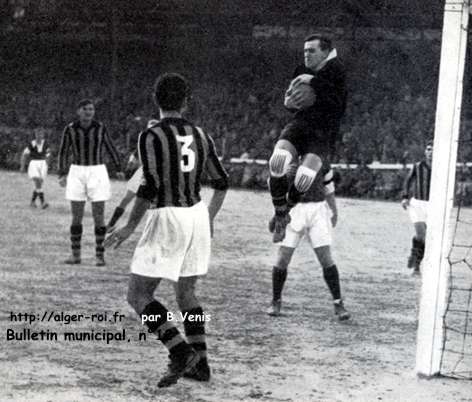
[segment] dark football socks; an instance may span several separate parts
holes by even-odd
[[[72,225],[70,228],[70,235],[71,243],[72,255],[74,259],[80,259],[81,253],[81,240],[83,228],[82,225]]]
[[[184,319],[184,325],[187,341],[200,356],[202,358],[206,359],[207,355],[207,345],[206,345],[204,313],[201,307],[199,305],[198,307],[188,310],[181,312],[185,315],[187,313],[186,317],[190,317],[190,319]]]
[[[157,335],[159,339],[169,351],[172,354],[177,354],[188,353],[191,349],[191,348],[175,326],[173,322],[168,320],[168,309],[158,301],[154,300],[146,306],[140,316],[148,316],[148,319],[145,323],[149,329],[149,331]],[[150,318],[152,315],[152,321]]]
[[[281,299],[282,292],[286,278],[287,278],[287,269],[281,269],[278,267],[274,266],[272,272],[273,295],[273,301],[276,301]]]
[[[327,285],[331,293],[334,300],[341,300],[341,291],[339,279],[339,275],[338,270],[336,265],[332,265],[323,269],[323,275]]]
[[[272,175],[269,179],[269,186],[270,192],[272,199],[273,204],[275,208],[276,212],[286,212],[287,203],[286,199],[288,187],[288,183],[287,176],[285,175],[281,177],[274,177]]]
[[[106,231],[106,227],[95,227],[95,231],[96,249],[96,257],[99,258],[103,258],[104,256],[104,245],[103,245],[105,237]]]

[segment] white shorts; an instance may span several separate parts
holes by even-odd
[[[413,198],[411,198],[409,202],[408,212],[412,223],[423,222],[427,222],[428,209],[428,205],[429,205],[428,201],[420,200]]]
[[[126,187],[128,191],[130,191],[135,194],[137,193],[140,186],[142,182],[143,177],[143,173],[142,166],[135,171],[135,172],[132,177],[128,180],[127,185]]]
[[[36,160],[31,160],[28,167],[28,177],[31,179],[35,179],[35,178],[44,180],[46,178],[48,171],[48,166],[45,160],[40,160],[34,159]]]
[[[290,212],[291,222],[287,225],[285,237],[281,245],[287,247],[296,248],[302,238],[306,235],[313,249],[324,246],[330,246],[332,243],[332,224],[331,219],[332,213],[326,201],[320,202],[298,203]]]
[[[146,224],[142,236],[137,245],[131,264],[131,273],[147,277],[164,278],[176,281],[181,277],[203,275],[207,274],[210,257],[211,242],[209,218],[207,206],[202,202],[190,207],[167,207],[149,210]]]
[[[72,201],[85,201],[89,200],[93,202],[106,201],[110,198],[111,194],[109,176],[105,165],[84,166],[72,164],[67,178],[66,195],[66,199]]]

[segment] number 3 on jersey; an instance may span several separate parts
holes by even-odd
[[[193,142],[194,138],[190,135],[184,136],[176,135],[177,139],[181,145],[181,152],[182,158],[180,162],[180,167],[182,172],[186,173],[190,172],[194,169],[195,165],[195,154],[194,150],[190,147]]]

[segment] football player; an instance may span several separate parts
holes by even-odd
[[[304,64],[296,68],[290,87],[286,94],[285,105],[288,109],[294,112],[293,118],[284,128],[269,161],[270,178],[269,185],[275,213],[269,224],[270,231],[274,233],[273,238],[274,243],[282,241],[285,235],[285,228],[290,219],[289,212],[290,208],[297,203],[301,195],[309,189],[321,167],[324,159],[329,159],[339,135],[340,121],[344,113],[346,105],[346,91],[344,67],[338,59],[336,50],[328,38],[321,35],[311,35],[306,38],[304,44]],[[298,160],[298,156],[303,156],[303,162],[298,168],[293,184],[289,187],[287,177],[287,171],[292,162]]]
[[[431,177],[431,169],[433,149],[433,140],[427,142],[424,154],[424,159],[414,164],[405,181],[404,190],[401,202],[403,209],[408,211],[410,219],[414,226],[415,231],[415,235],[412,239],[412,244],[410,256],[408,258],[407,267],[413,270],[413,274],[420,274],[420,265],[423,259],[425,248],[426,228],[428,205]]]
[[[340,321],[350,319],[350,315],[345,308],[341,295],[341,290],[338,270],[331,253],[332,235],[332,229],[336,226],[338,217],[335,195],[334,175],[328,163],[324,161],[318,174],[308,190],[301,196],[300,200],[289,212],[291,218],[286,228],[286,235],[279,248],[276,262],[273,268],[272,274],[273,296],[271,305],[268,313],[272,316],[280,316],[282,303],[282,291],[287,275],[287,269],[295,250],[303,238],[307,237],[322,268],[325,281],[332,295],[335,314]],[[294,180],[297,165],[292,165],[289,170],[288,177],[290,181]]]
[[[105,266],[103,241],[106,233],[104,218],[105,202],[111,196],[109,176],[103,158],[103,147],[107,150],[113,161],[118,171],[117,175],[121,180],[125,177],[121,170],[121,164],[118,153],[105,126],[94,119],[95,113],[95,107],[93,101],[86,99],[79,102],[77,108],[78,120],[67,125],[63,132],[58,157],[59,169],[59,182],[62,187],[66,187],[66,197],[71,203],[72,221],[70,231],[72,256],[65,261],[66,264],[81,264],[81,252],[82,222],[86,200],[90,200],[92,205],[92,213],[95,225],[96,253],[96,266]],[[72,165],[68,166],[69,150],[72,150]]]
[[[106,240],[106,246],[118,246],[131,235],[148,209],[147,221],[141,238],[135,250],[131,265],[131,275],[128,290],[128,301],[147,326],[169,350],[170,363],[167,371],[158,383],[158,387],[168,387],[184,376],[200,381],[209,381],[210,371],[206,354],[205,323],[205,314],[195,294],[195,288],[198,277],[206,274],[208,269],[213,221],[221,207],[228,187],[228,176],[218,158],[213,141],[203,130],[181,117],[190,94],[186,79],[177,74],[163,74],[156,82],[154,97],[160,112],[161,121],[139,134],[138,148],[143,170],[144,182],[139,188],[134,206],[126,225],[112,232]],[[181,334],[173,322],[171,312],[153,296],[162,278],[166,278],[174,282],[177,302],[182,313],[186,339]],[[200,196],[201,180],[204,173],[208,175],[214,190],[207,209]]]
[[[49,206],[45,201],[43,189],[43,184],[48,172],[48,165],[51,152],[48,144],[45,138],[45,132],[44,128],[39,127],[34,129],[35,140],[34,138],[23,151],[20,164],[20,171],[26,171],[27,160],[29,159],[28,172],[28,177],[33,181],[34,187],[30,205],[35,208],[36,206],[36,199],[39,198],[43,210]]]

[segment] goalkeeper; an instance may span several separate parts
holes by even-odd
[[[332,155],[339,135],[340,121],[344,113],[346,105],[346,92],[344,67],[338,59],[336,50],[329,39],[321,35],[310,35],[304,41],[304,64],[297,67],[293,75],[293,79],[285,96],[284,106],[294,113],[293,118],[284,128],[276,144],[269,162],[270,177],[269,186],[275,213],[269,224],[269,230],[274,233],[273,238],[274,243],[282,241],[285,236],[285,228],[290,220],[288,213],[291,207],[297,203],[301,195],[309,189],[322,165],[324,159],[329,159]],[[287,180],[287,171],[292,161],[296,161],[298,157],[302,157],[302,162],[297,171],[294,182],[290,187]]]

